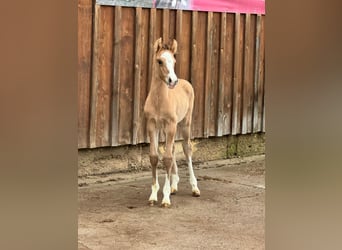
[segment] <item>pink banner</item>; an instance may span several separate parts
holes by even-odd
[[[261,14],[265,14],[265,0],[153,0],[153,7],[160,8],[165,8],[182,9],[189,10],[206,11],[221,12],[242,13]]]
[[[261,14],[265,14],[265,0],[209,0],[211,1],[205,0],[192,0],[192,10],[222,12],[245,13]]]

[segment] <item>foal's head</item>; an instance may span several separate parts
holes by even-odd
[[[154,48],[156,55],[156,66],[158,74],[161,80],[166,83],[169,88],[172,89],[177,85],[178,79],[174,71],[174,67],[176,61],[174,56],[177,51],[177,44],[176,40],[172,39],[174,40],[170,43],[168,44],[163,44],[162,42],[162,38],[159,38],[159,39],[155,41]]]

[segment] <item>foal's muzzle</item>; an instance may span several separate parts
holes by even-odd
[[[178,81],[177,77],[175,80],[172,80],[169,76],[167,83],[168,87],[171,89],[172,89],[177,85]]]

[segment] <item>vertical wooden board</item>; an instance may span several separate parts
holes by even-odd
[[[235,15],[234,48],[234,83],[233,104],[232,127],[232,133],[233,135],[241,133],[242,111],[242,77],[243,55],[244,33],[244,16],[238,13]]]
[[[218,88],[217,97],[218,101],[217,118],[217,128],[216,135],[218,136],[222,136],[223,134],[222,129],[223,131],[224,121],[224,103],[225,83],[224,81],[226,77],[226,73],[227,73],[225,68],[226,64],[226,60],[228,59],[225,54],[226,52],[226,41],[227,33],[226,20],[227,14],[225,13],[221,13],[220,20],[221,25],[220,32],[220,37],[219,58],[219,64],[218,73],[219,77],[218,82]]]
[[[191,32],[191,12],[187,11],[177,10],[176,33],[176,38],[178,42],[178,52],[176,56],[177,63],[176,64],[176,70],[180,78],[190,81],[190,71],[191,61],[190,57],[191,53],[191,34],[185,35]]]
[[[90,95],[91,73],[92,33],[92,10],[93,12],[92,4],[92,0],[79,0],[78,9],[78,148],[85,148],[89,146],[89,136],[90,114]]]
[[[191,59],[190,63],[191,67],[191,78],[190,80],[193,86],[194,90],[194,105],[192,119],[192,126],[191,131],[192,137],[199,137],[200,132],[198,128],[199,128],[201,123],[198,122],[200,116],[199,113],[198,102],[200,93],[198,84],[197,83],[198,79],[197,74],[196,75],[198,65],[196,62],[198,61],[197,40],[196,35],[197,37],[198,27],[198,13],[197,11],[193,11],[191,17],[192,20],[191,25]]]
[[[112,98],[112,146],[120,145],[119,142],[119,128],[120,106],[120,84],[121,80],[120,73],[121,64],[120,60],[121,56],[121,28],[122,10],[122,6],[115,6],[115,15],[113,24],[114,28],[114,40],[113,49],[114,53],[113,64],[113,80],[112,87],[113,85]]]
[[[255,62],[254,60],[255,68],[254,86],[255,90],[254,103],[253,132],[258,132],[262,131],[263,121],[264,109],[263,107],[264,103],[263,98],[264,100],[264,35],[263,16],[259,15],[258,14],[256,23],[255,46]]]
[[[247,130],[247,110],[248,106],[247,101],[248,101],[247,94],[248,89],[247,84],[248,86],[248,80],[247,76],[249,72],[248,62],[249,56],[249,44],[248,44],[250,37],[248,31],[250,27],[250,14],[246,14],[246,16],[244,24],[244,45],[243,43],[244,55],[243,71],[242,90],[242,115],[241,128],[241,132],[242,134],[246,134]]]
[[[181,67],[184,60],[184,53],[183,55],[184,50],[184,46],[182,38],[185,36],[182,36],[183,22],[183,15],[182,10],[177,10],[176,15],[176,21],[175,26],[176,24],[176,33],[175,38],[178,44],[177,52],[175,56],[176,60],[175,71],[178,77],[179,78],[184,79],[184,78],[181,71]]]
[[[265,99],[264,101],[265,95],[265,36],[265,28],[264,23],[265,17],[263,14],[261,17],[261,24],[260,45],[260,52],[259,65],[260,63],[259,70],[260,73],[259,78],[259,87],[260,85],[259,95],[261,99],[260,102],[260,112],[263,112],[258,116],[260,116],[262,120],[260,120],[261,128],[262,132],[265,132]]]
[[[163,43],[168,43],[169,41],[169,36],[170,16],[170,10],[168,9],[163,9],[162,12],[162,33]]]
[[[148,60],[148,79],[146,92],[148,93],[149,91],[152,78],[153,71],[152,64],[153,57],[154,51],[153,47],[154,43],[157,38],[156,30],[157,16],[157,12],[155,8],[151,8],[149,14],[149,30],[148,34],[149,38],[148,43],[149,43]]]
[[[244,48],[243,83],[243,97],[242,130],[242,134],[250,133],[252,130],[252,121],[253,101],[253,97],[254,93],[253,88],[253,70],[254,60],[253,62],[254,51],[253,47],[254,33],[253,18],[251,14],[246,14],[245,25],[245,39]]]
[[[134,23],[135,15],[134,8],[122,8],[122,16],[125,17],[121,22],[121,37],[120,41],[121,45],[120,70],[120,104],[119,127],[119,144],[130,144],[132,141],[132,131],[133,109],[133,92],[134,70]]]
[[[109,7],[96,6],[95,13],[94,54],[92,85],[92,102],[91,113],[90,136],[90,147],[97,147],[108,146],[111,144],[110,131],[110,126],[111,116],[110,111],[112,71],[112,51],[113,31],[112,27],[113,19],[113,8]]]
[[[231,134],[231,128],[233,100],[233,80],[234,58],[234,29],[235,21],[234,23],[235,15],[230,13],[226,17],[226,27],[225,50],[225,62],[224,67],[225,71],[224,78],[224,87],[223,91],[224,95],[223,106],[223,117],[222,134],[224,135]]]
[[[189,82],[190,61],[191,41],[191,37],[190,35],[186,36],[183,31],[186,30],[191,31],[191,16],[189,15],[186,16],[185,12],[181,10],[177,10],[176,21],[176,39],[178,43],[178,51],[176,55],[176,74],[177,74],[179,78],[188,80]]]
[[[163,37],[163,19],[164,15],[163,13],[163,9],[156,9],[156,18],[154,23],[151,23],[151,25],[155,26],[156,37],[155,38],[153,42],[160,37],[164,38]]]
[[[192,137],[203,137],[204,121],[204,107],[205,73],[205,51],[206,43],[204,42],[206,39],[206,29],[205,29],[207,22],[207,17],[205,12],[198,12],[194,11],[192,14],[192,22],[191,41],[192,45],[191,58],[191,81],[194,88],[195,96],[193,116],[192,129]]]
[[[169,36],[167,41],[169,41],[176,38],[176,14],[177,10],[173,9],[169,11]]]
[[[203,135],[205,138],[209,137],[210,133],[210,127],[209,127],[211,122],[210,118],[211,108],[211,101],[212,97],[210,93],[212,90],[211,76],[211,72],[212,58],[211,53],[213,49],[213,12],[208,12],[207,14],[206,33],[206,37],[205,42],[206,40],[205,55],[205,79],[204,84],[205,82],[204,104],[204,126]]]
[[[260,132],[259,114],[258,109],[259,111],[258,99],[259,101],[259,90],[258,86],[259,82],[259,71],[260,45],[260,34],[261,27],[260,23],[261,15],[257,15],[256,24],[255,43],[255,49],[254,66],[255,64],[254,71],[254,98],[253,119],[253,132]]]
[[[252,13],[250,23],[251,21],[249,33],[250,31],[249,51],[250,55],[249,56],[249,63],[250,70],[248,76],[249,81],[248,82],[248,110],[247,127],[247,133],[252,133],[253,131],[253,127],[254,105],[254,93],[255,93],[254,89],[255,63],[255,46],[256,24],[256,19],[257,15],[253,14]]]
[[[140,107],[139,105],[140,113],[140,124],[138,132],[138,143],[142,143],[145,142],[146,130],[146,124],[145,119],[143,113],[144,104],[148,93],[148,83],[149,71],[148,73],[149,67],[149,13],[149,9],[143,7],[142,11],[142,15],[141,30],[140,34],[141,36],[140,40],[141,44],[141,68],[140,75],[141,73],[140,80]]]
[[[210,136],[217,136],[218,110],[218,97],[219,69],[219,58],[220,36],[220,13],[213,13],[212,20],[211,29],[212,27],[211,34],[212,32],[211,39],[211,51],[209,52],[211,59],[210,72],[211,70],[210,79],[210,98],[209,131]]]
[[[142,40],[141,42],[142,36],[141,31],[142,23],[142,8],[139,7],[135,8],[134,33],[134,38],[135,36],[134,43],[134,83],[133,81],[134,86],[133,103],[134,104],[133,109],[133,119],[132,144],[138,144],[138,135],[140,128],[141,113],[140,108],[141,83],[141,71],[142,63],[141,59],[142,55]]]

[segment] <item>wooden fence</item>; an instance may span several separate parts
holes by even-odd
[[[79,71],[78,75],[79,113],[78,121],[79,135],[78,140],[79,148],[89,148],[143,143],[148,142],[143,114],[143,106],[149,89],[153,42],[161,36],[165,41],[174,38],[178,41],[176,72],[179,78],[187,79],[192,83],[195,91],[195,103],[193,117],[192,138],[253,133],[265,131],[264,82],[264,15],[239,14],[157,9],[119,7],[94,5],[93,0],[79,0],[79,28],[78,35]]]

